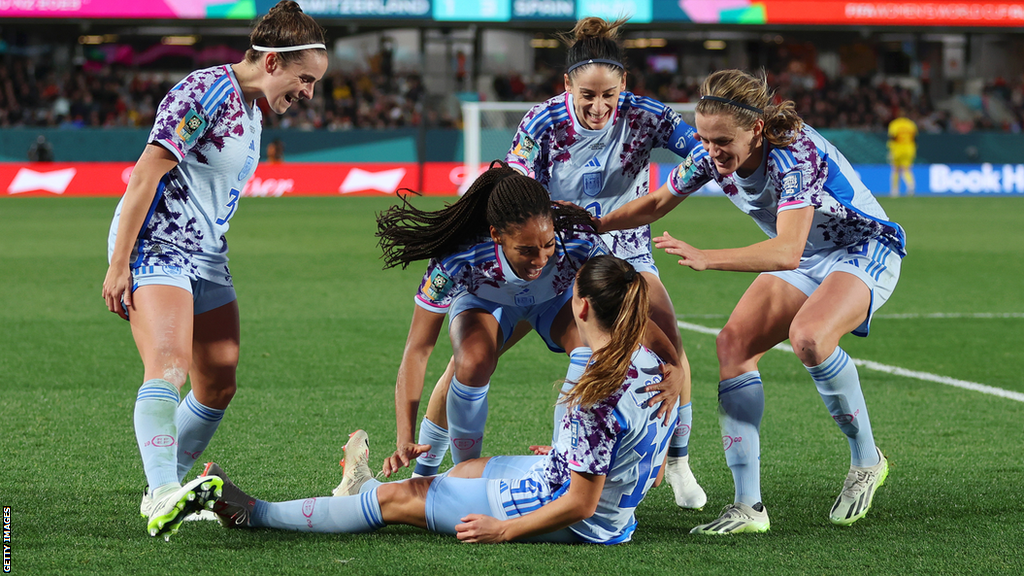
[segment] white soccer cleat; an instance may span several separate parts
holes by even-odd
[[[722,535],[742,533],[762,533],[770,530],[770,522],[766,510],[760,502],[756,503],[753,507],[738,502],[726,506],[719,518],[710,523],[697,526],[691,530],[690,534],[699,534]]]
[[[688,456],[667,458],[665,477],[672,488],[677,506],[684,508],[701,510],[706,503],[707,497],[704,491],[697,482],[688,464]]]
[[[148,517],[147,530],[150,536],[164,535],[165,540],[169,540],[170,536],[176,533],[179,527],[186,517],[196,511],[212,507],[215,498],[221,494],[223,482],[220,478],[209,476],[201,476],[182,486],[166,494],[162,497],[155,500]]]
[[[880,460],[875,466],[867,467],[851,467],[845,480],[843,490],[837,499],[830,512],[829,518],[832,523],[841,526],[848,526],[865,516],[871,506],[874,493],[884,482],[887,477],[889,469],[887,459],[876,446]]]
[[[153,513],[156,503],[152,496],[149,492],[148,487],[144,491],[140,505],[140,515],[144,518],[148,518]],[[202,509],[192,513],[185,517],[183,521],[187,522],[192,521],[218,521],[219,519],[215,513],[209,510]]]
[[[373,474],[368,464],[369,454],[367,433],[361,429],[351,433],[347,443],[344,448],[345,457],[342,463],[343,467],[343,478],[341,482],[332,492],[335,497],[355,495],[359,493],[359,489],[364,483],[373,478]]]

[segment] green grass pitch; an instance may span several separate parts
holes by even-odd
[[[892,470],[867,517],[848,529],[831,526],[826,517],[848,468],[848,445],[826,412],[810,378],[793,354],[771,350],[760,363],[768,401],[762,429],[763,495],[773,523],[769,534],[713,538],[688,535],[690,527],[711,520],[732,498],[732,482],[721,449],[716,411],[717,368],[713,335],[682,331],[694,375],[691,465],[710,498],[703,512],[676,509],[668,486],[653,489],[639,508],[634,542],[619,547],[530,545],[475,546],[408,527],[390,527],[369,535],[320,535],[267,531],[229,531],[212,522],[188,522],[170,542],[148,537],[137,509],[144,479],[132,428],[132,409],[143,371],[127,323],[106,311],[101,298],[107,230],[116,199],[2,199],[0,208],[0,505],[11,508],[11,566],[15,574],[401,574],[889,574],[1024,574],[1024,402],[923,380],[860,369],[876,439],[891,460]],[[375,466],[394,445],[393,386],[423,266],[381,271],[372,215],[394,200],[365,198],[244,199],[228,237],[242,320],[242,345],[237,394],[204,458],[220,462],[242,488],[271,501],[328,494],[340,479],[341,448],[352,429],[367,429]],[[875,320],[868,339],[846,336],[842,345],[857,359],[1024,393],[1024,203],[1018,198],[913,198],[882,201],[890,216],[908,229],[909,251],[897,291]],[[534,336],[504,355],[493,380],[484,454],[518,454],[549,437],[553,382],[563,376],[566,358],[548,352]],[[683,321],[720,329],[752,275],[683,269],[659,253],[662,275]],[[759,230],[724,199],[692,198],[655,226],[702,248],[739,246],[764,239]],[[427,391],[451,353],[444,333],[430,362]],[[417,205],[440,207],[442,200],[422,198]]]

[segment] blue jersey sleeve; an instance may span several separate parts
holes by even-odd
[[[702,147],[691,148],[691,149],[680,164],[674,168],[670,174],[667,182],[671,193],[676,196],[687,197],[712,179],[710,159]]]
[[[696,130],[688,124],[676,113],[670,110],[670,115],[674,117],[672,130],[668,139],[666,147],[684,159],[692,153],[696,148],[702,148],[696,137]]]

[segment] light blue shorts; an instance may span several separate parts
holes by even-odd
[[[194,308],[194,315],[198,315],[220,307],[236,300],[236,294],[232,285],[221,285],[202,279],[195,279],[183,273],[179,267],[173,266],[143,266],[132,270],[133,278],[133,291],[143,286],[158,285],[175,286],[186,290],[193,296]]]
[[[870,322],[873,315],[890,297],[899,280],[902,257],[886,243],[875,239],[869,239],[857,245],[828,252],[819,252],[802,259],[798,269],[763,273],[779,277],[800,290],[809,298],[828,275],[834,272],[845,272],[860,278],[870,290],[871,302],[867,316],[863,323],[851,332],[855,335],[866,337],[870,329]]]
[[[531,479],[514,480],[510,479],[468,478],[453,478],[445,474],[434,478],[427,492],[425,506],[425,514],[428,528],[431,532],[455,535],[455,526],[462,523],[462,518],[469,514],[481,514],[504,520],[524,515],[510,504],[512,490],[516,490],[520,499],[525,497],[524,490],[537,489],[536,482]],[[586,543],[568,528],[564,528],[554,532],[520,540],[522,542],[538,542],[574,544]]]
[[[467,310],[476,309],[484,310],[498,321],[502,334],[502,349],[511,336],[517,323],[525,319],[542,338],[550,350],[557,353],[565,352],[551,337],[550,332],[554,319],[566,304],[570,302],[573,294],[573,284],[561,294],[550,300],[529,306],[503,305],[481,299],[467,292],[462,293],[453,300],[448,311],[450,325],[459,314]]]

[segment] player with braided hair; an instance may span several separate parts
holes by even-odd
[[[553,352],[584,350],[571,314],[572,288],[577,270],[592,257],[607,253],[607,247],[593,230],[589,214],[577,207],[554,204],[540,184],[500,162],[493,163],[458,201],[434,213],[417,209],[404,200],[378,216],[378,235],[386,268],[431,259],[415,298],[416,306],[396,385],[397,450],[384,461],[383,472],[389,476],[431,447],[414,442],[414,424],[422,392],[425,367],[447,313],[454,356],[454,370],[446,403],[453,458],[457,463],[480,456],[487,411],[487,391],[499,354],[520,321],[528,322]],[[679,360],[671,343],[658,328],[648,330],[649,346],[670,364],[665,380],[650,389],[661,391],[655,401],[665,400],[663,413],[676,404],[680,386]],[[571,369],[566,380],[577,381],[583,368]]]

